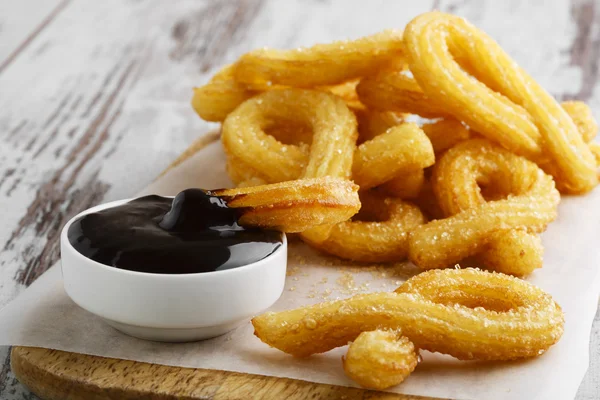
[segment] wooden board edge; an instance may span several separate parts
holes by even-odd
[[[361,389],[322,384],[291,379],[213,370],[175,367],[73,353],[42,348],[14,346],[11,353],[11,367],[17,379],[43,400],[86,400],[131,399],[169,400],[173,399],[240,400],[252,399],[274,400],[278,399],[295,400],[310,398],[316,399],[375,400],[437,400],[432,398],[371,391]]]

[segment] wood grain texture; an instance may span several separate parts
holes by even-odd
[[[42,1],[28,0],[24,0],[17,2],[0,2],[0,73],[4,69],[30,44],[31,44],[38,34],[46,28],[53,20],[67,5],[70,0],[46,0]],[[43,51],[44,46],[40,46],[37,51]]]
[[[65,221],[77,212],[96,203],[130,196],[152,180],[195,139],[215,126],[199,121],[189,106],[190,88],[205,81],[216,69],[249,49],[262,46],[291,47],[368,34],[385,28],[403,26],[411,17],[432,7],[464,16],[488,32],[527,70],[557,97],[585,99],[599,118],[598,64],[600,56],[600,0],[557,0],[545,2],[452,0],[420,1],[308,0],[278,1],[274,0],[180,1],[167,4],[158,0],[109,0],[100,2],[50,0],[40,1],[26,0],[0,3],[0,119],[0,234],[0,307],[9,302],[58,259],[57,234]],[[600,316],[596,315],[590,347],[591,366],[578,395],[578,400],[600,398]],[[35,397],[17,382],[9,368],[8,348],[0,348],[0,398],[9,400]]]
[[[185,368],[180,368],[91,356],[37,348],[15,347],[12,352],[12,367],[19,379],[43,399],[54,400],[162,399],[209,400],[242,400],[253,399],[276,400],[284,399],[293,400],[316,399],[373,400],[432,400],[429,398],[378,392],[286,379],[221,371]]]

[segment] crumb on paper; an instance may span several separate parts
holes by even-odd
[[[341,275],[336,281],[336,283],[340,286],[345,289],[352,289],[356,287],[356,283],[355,282],[354,277],[350,272],[344,271]]]
[[[289,253],[292,261],[300,265],[305,265],[306,263],[306,257],[303,256],[297,253],[293,252],[294,253]],[[297,268],[299,267],[294,267]]]

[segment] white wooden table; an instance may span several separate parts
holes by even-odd
[[[100,1],[70,0],[0,0],[0,308],[16,296],[57,260],[59,230],[72,214],[102,201],[126,197],[145,186],[197,137],[212,128],[198,118],[189,105],[192,86],[203,83],[214,70],[252,48],[266,46],[285,48],[369,34],[385,28],[404,26],[414,15],[434,8],[464,16],[494,37],[534,77],[560,99],[575,98],[587,101],[600,119],[600,0],[519,1],[429,0],[376,1],[372,0],[286,0],[177,1],[110,0]],[[579,390],[577,400],[600,399],[600,314],[596,316],[590,347],[590,369]],[[8,348],[0,348],[0,399],[35,399],[10,373]]]

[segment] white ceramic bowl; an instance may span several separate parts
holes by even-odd
[[[125,203],[130,199],[108,203],[91,208],[77,215],[64,226],[61,235],[61,261],[65,290],[72,300],[82,308],[102,318],[113,327],[129,335],[148,340],[178,342],[206,339],[226,333],[248,319],[270,307],[280,296],[284,288],[287,262],[287,238],[283,236],[283,244],[274,253],[262,260],[245,266],[221,271],[174,275],[137,272],[115,268],[94,261],[82,255],[69,242],[67,232],[73,221],[81,216]]]

